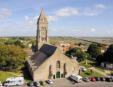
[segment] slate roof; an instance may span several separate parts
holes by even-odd
[[[33,71],[37,69],[41,64],[51,56],[52,56],[52,54],[56,51],[57,47],[53,46],[54,45],[45,44],[40,48],[41,49],[37,52],[29,59],[28,59],[27,63],[28,62],[32,70]]]

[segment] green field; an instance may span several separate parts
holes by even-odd
[[[4,80],[5,82],[7,78],[11,77],[15,77],[17,76],[10,73],[11,72],[0,71],[0,81],[4,82]]]
[[[87,60],[87,64],[86,65],[85,61],[80,62],[81,67],[82,66],[86,66],[84,67],[89,68],[96,64],[96,62],[91,60]]]
[[[83,77],[105,77],[105,76],[100,74],[94,71],[92,73],[89,68],[87,71],[81,73],[80,75]]]

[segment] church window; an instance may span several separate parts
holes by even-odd
[[[50,64],[49,68],[49,72],[53,71],[52,70],[52,66]]]
[[[47,27],[42,27],[41,32],[42,35],[46,35],[46,31],[47,33],[46,28]]]
[[[60,61],[57,61],[56,66],[56,68],[60,68]]]
[[[52,70],[52,65],[50,65],[49,68],[49,78],[50,80],[53,75]]]
[[[45,41],[47,39],[43,37],[42,36],[42,41]]]
[[[64,72],[66,69],[66,62],[64,65]]]

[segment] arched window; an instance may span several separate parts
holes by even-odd
[[[56,66],[56,68],[60,68],[60,61],[57,61]]]
[[[64,63],[64,71],[66,71],[66,63]]]
[[[50,64],[49,68],[49,72],[53,71],[52,70],[52,66]]]
[[[50,80],[53,75],[52,70],[52,65],[50,65],[49,68],[49,78]]]

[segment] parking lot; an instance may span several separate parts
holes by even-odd
[[[85,82],[77,83],[70,81],[66,79],[58,79],[54,80],[54,83],[50,85],[48,84],[43,87],[113,87],[113,82],[100,82],[102,81],[94,82]]]
[[[52,81],[55,83],[51,84],[47,84],[43,86],[40,87],[113,87],[113,82],[105,82],[99,81],[93,82],[89,81],[91,82],[86,82],[76,83],[72,81],[65,79],[56,79]],[[28,86],[7,86],[10,87],[30,87]],[[0,87],[2,87],[1,85]]]

